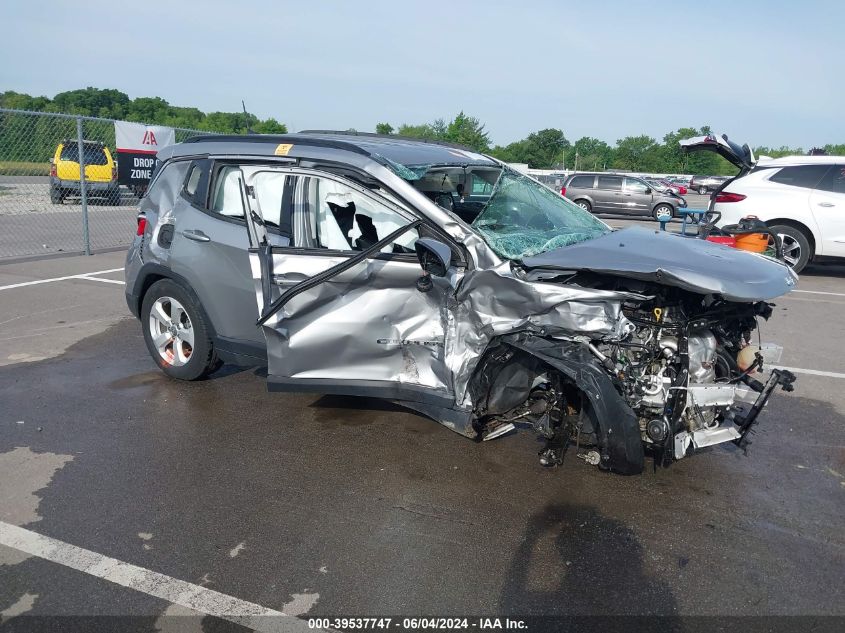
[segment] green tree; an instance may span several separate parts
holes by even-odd
[[[439,135],[445,126],[444,134],[445,140],[469,147],[477,151],[487,151],[489,148],[489,135],[485,130],[485,126],[477,118],[465,115],[462,110],[448,125],[444,126],[441,118],[435,121],[433,127]]]
[[[651,171],[655,163],[659,162],[658,156],[659,152],[659,146],[654,138],[644,135],[627,137],[618,140],[615,154],[614,167],[631,171]]]
[[[284,134],[288,132],[286,125],[277,121],[275,118],[269,118],[263,121],[258,121],[253,128],[256,133],[265,134]]]
[[[377,134],[390,135],[394,133],[394,129],[392,125],[386,122],[377,123],[375,130]]]
[[[573,151],[571,157],[567,159],[570,166],[574,166],[574,153],[577,152],[578,156],[578,168],[582,170],[603,170],[608,166],[612,166],[614,159],[614,150],[604,141],[591,137],[582,137],[575,142],[572,147]]]
[[[528,164],[530,168],[549,169],[563,166],[564,153],[568,154],[571,144],[560,129],[549,128],[529,134],[525,139],[510,144],[504,147],[496,146],[491,150],[491,154],[505,162]]]
[[[432,125],[426,124],[413,125],[403,124],[398,127],[398,135],[403,136],[428,140],[443,140],[442,138]]]

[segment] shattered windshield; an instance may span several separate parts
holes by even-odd
[[[595,238],[610,232],[610,228],[586,211],[531,179],[505,167],[484,209],[472,223],[473,227],[480,232],[490,247],[501,257],[516,260]]]

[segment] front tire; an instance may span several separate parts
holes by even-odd
[[[707,188],[704,186],[700,186],[698,189],[698,193],[701,195],[705,195],[707,192]]]
[[[144,295],[140,316],[145,343],[150,354],[161,370],[170,377],[182,380],[197,380],[215,371],[221,364],[217,358],[203,312],[189,294],[180,286],[171,280],[163,279],[153,284]]]
[[[781,238],[784,260],[796,273],[800,273],[808,263],[813,254],[809,239],[804,231],[789,225],[773,225],[768,227]]]
[[[654,208],[653,212],[653,216],[655,220],[659,222],[670,221],[674,216],[674,209],[670,205],[664,204],[659,204]]]

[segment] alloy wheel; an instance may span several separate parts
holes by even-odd
[[[191,321],[183,305],[178,301],[170,297],[164,296],[157,299],[150,310],[149,323],[151,338],[154,345],[161,358],[172,366],[181,366],[188,363],[193,352],[194,344],[194,333]]]
[[[784,261],[791,267],[794,267],[801,259],[802,254],[801,245],[793,236],[781,233],[777,235],[781,240],[783,256]]]
[[[673,216],[671,209],[664,205],[659,207],[655,211],[655,217],[659,222],[663,222],[670,221]]]

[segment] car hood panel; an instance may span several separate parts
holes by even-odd
[[[578,244],[554,250],[524,259],[523,264],[529,270],[543,269],[580,271],[584,270],[663,284],[702,294],[720,294],[727,300],[743,302],[766,300],[783,295],[794,288],[797,277],[787,266],[767,257],[697,239],[640,227],[630,227]]]

